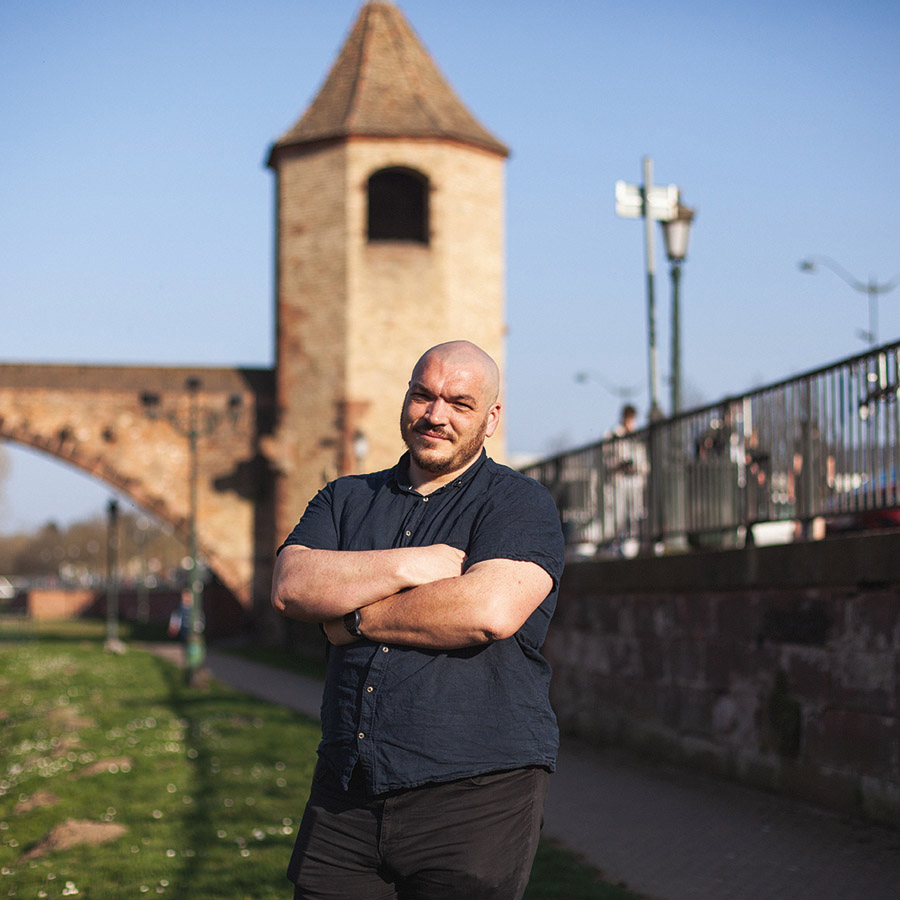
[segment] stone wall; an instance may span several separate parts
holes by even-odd
[[[27,599],[27,614],[33,621],[53,621],[73,619],[88,613],[96,603],[96,593],[89,588],[81,589],[51,589],[34,589],[28,592]]]
[[[76,588],[31,588],[25,596],[25,612],[32,621],[57,621],[81,618],[106,619],[108,613],[106,589]],[[247,627],[249,615],[228,589],[216,580],[204,587],[203,602],[207,637],[211,639],[239,636]],[[139,623],[143,621],[152,625],[166,625],[172,613],[180,604],[181,591],[173,589],[153,589],[144,599],[147,605],[145,619],[138,608],[143,600],[134,588],[122,588],[116,598],[118,621],[122,623]]]
[[[545,649],[554,667],[553,700],[563,731],[602,743],[619,745],[900,826],[900,727],[897,686],[900,662],[900,533],[797,545],[727,551],[667,559],[572,563],[564,576],[559,605]]]

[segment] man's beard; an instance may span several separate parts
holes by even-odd
[[[436,476],[462,468],[480,453],[485,439],[488,421],[487,416],[475,433],[461,443],[447,445],[454,450],[447,456],[436,456],[433,450],[424,450],[414,442],[414,435],[429,431],[439,435],[448,435],[446,429],[421,424],[421,432],[417,425],[408,425],[405,421],[401,421],[401,430],[403,439],[413,459],[420,469]]]

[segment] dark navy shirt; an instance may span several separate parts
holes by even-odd
[[[348,551],[448,544],[467,553],[466,565],[497,558],[534,562],[544,568],[554,580],[551,592],[512,638],[457,650],[425,650],[363,640],[342,647],[328,646],[327,676],[321,708],[323,735],[318,754],[347,788],[356,763],[361,765],[369,794],[528,766],[555,767],[559,733],[548,695],[550,668],[540,651],[555,605],[563,564],[563,541],[557,509],[543,485],[493,461],[484,454],[455,481],[424,497],[409,486],[407,453],[394,468],[373,474],[344,477],[330,483],[317,494],[283,546],[299,544],[316,549]]]

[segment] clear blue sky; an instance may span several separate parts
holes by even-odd
[[[595,1],[407,0],[399,4],[449,80],[480,120],[513,149],[507,172],[507,421],[510,451],[542,453],[599,439],[615,420],[620,402],[601,382],[634,388],[642,418],[648,409],[643,224],[614,214],[615,181],[642,182],[641,157],[653,157],[656,183],[679,185],[685,203],[697,209],[683,280],[683,363],[687,397],[698,405],[831,362],[865,349],[856,332],[868,327],[867,299],[828,271],[802,275],[796,263],[811,252],[831,256],[858,278],[886,280],[900,270],[900,52],[900,5],[894,0],[603,3]],[[320,86],[360,6],[356,0],[156,0],[5,0],[0,6],[0,209],[0,301],[3,307],[1,361],[271,366],[273,359],[273,178],[263,164],[269,145],[298,118]],[[0,533],[54,519],[62,522],[104,508],[107,489],[7,444],[11,473],[0,485]],[[668,403],[669,283],[661,239],[657,243],[661,399]],[[900,288],[879,304],[881,342],[900,338]],[[597,381],[577,384],[576,371],[596,372]]]

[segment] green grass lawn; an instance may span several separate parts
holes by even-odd
[[[291,896],[284,872],[308,791],[319,733],[317,723],[214,682],[207,690],[189,689],[175,667],[138,648],[117,655],[103,649],[103,622],[78,622],[17,629],[7,621],[0,622],[0,897],[43,898],[77,896],[82,900],[113,900],[157,896],[198,900],[272,900]],[[527,895],[530,900],[626,900],[635,896],[601,881],[597,873],[566,852],[545,842],[541,847]],[[65,837],[92,838],[89,842],[65,847]],[[101,829],[112,831],[109,842],[99,843]],[[47,836],[54,836],[63,843],[47,849]]]

